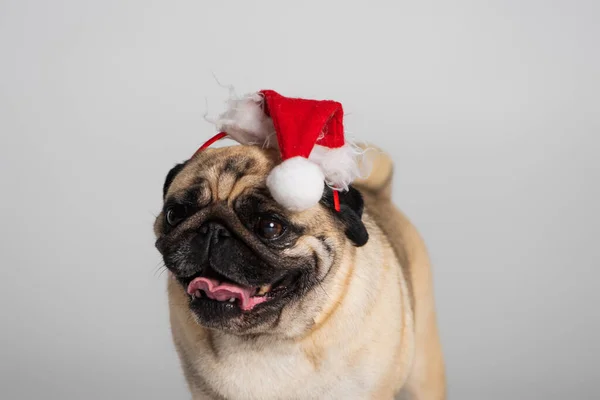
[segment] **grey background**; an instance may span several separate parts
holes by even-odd
[[[3,267],[0,279],[0,399],[180,399],[189,398],[169,336],[164,277],[158,270],[160,259],[153,246],[152,222],[161,205],[161,184],[171,165],[190,156],[215,130],[203,120],[203,112],[219,113],[228,94],[213,78],[234,85],[239,94],[269,87],[288,95],[339,100],[345,105],[348,135],[372,142],[388,150],[396,161],[395,200],[424,234],[433,258],[440,327],[447,360],[450,399],[597,399],[600,320],[598,309],[599,179],[600,7],[596,1],[489,1],[387,2],[175,1],[0,1],[0,163],[1,204],[0,242]]]

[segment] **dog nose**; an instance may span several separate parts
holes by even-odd
[[[213,241],[209,239],[213,239],[217,241],[221,238],[230,237],[231,235],[228,229],[220,223],[211,221],[206,223],[201,226],[199,230],[201,235],[205,235],[205,240]]]
[[[199,228],[197,234],[193,240],[193,251],[196,255],[198,262],[203,263],[207,261],[210,255],[211,248],[230,237],[232,237],[228,229],[223,225],[214,221],[208,221]]]
[[[217,222],[209,221],[204,224],[199,228],[198,233],[194,239],[197,251],[203,260],[209,256],[212,247],[218,244],[231,236],[229,230],[223,225]]]

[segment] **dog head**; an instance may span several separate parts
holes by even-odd
[[[269,173],[280,160],[277,151],[265,150],[252,146],[234,146],[205,150],[187,161],[174,167],[168,174],[163,188],[164,206],[155,223],[156,245],[180,292],[185,294],[189,310],[199,325],[238,334],[267,332],[280,322],[283,313],[310,318],[309,313],[319,309],[319,300],[326,296],[325,279],[339,263],[345,251],[354,246],[362,246],[368,241],[368,233],[362,221],[363,201],[361,194],[354,188],[340,194],[341,211],[334,211],[332,190],[324,185],[323,197],[317,206],[302,212],[291,212],[278,205],[270,195],[265,182]]]

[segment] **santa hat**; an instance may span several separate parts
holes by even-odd
[[[294,211],[302,211],[310,208],[318,203],[322,197],[325,183],[333,189],[335,206],[339,210],[337,190],[347,190],[350,183],[361,174],[357,158],[360,153],[354,145],[345,141],[343,123],[343,108],[339,102],[328,100],[313,100],[285,97],[272,90],[263,90],[237,99],[228,100],[228,109],[216,120],[216,126],[221,132],[202,146],[199,151],[209,146],[215,141],[227,136],[242,144],[279,148],[282,162],[271,171],[266,182],[271,194],[276,201],[288,209]]]

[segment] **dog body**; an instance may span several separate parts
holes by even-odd
[[[242,204],[264,187],[264,178],[277,162],[276,154],[253,147],[239,146],[209,151],[173,169],[165,184],[165,205],[173,198],[185,198],[200,205],[172,230],[164,220],[170,209],[166,206],[155,224],[157,244],[171,272],[168,287],[172,334],[193,399],[253,400],[258,399],[392,399],[397,396],[408,399],[445,399],[444,369],[436,322],[429,263],[424,244],[413,226],[391,203],[391,163],[383,153],[375,161],[372,175],[366,180],[358,181],[347,197],[342,197],[342,210],[339,215],[332,211],[325,191],[323,204],[301,213],[285,214],[285,220],[294,229],[274,241],[255,241],[243,226],[255,226],[244,222],[252,212]],[[200,276],[194,265],[212,264],[222,279],[254,287],[270,278],[257,276],[266,270],[287,282],[280,297],[275,296],[247,312],[232,311],[231,317],[222,317],[222,303],[214,305],[214,300],[198,299],[185,290]],[[190,262],[197,228],[217,219],[243,243],[243,249],[237,250],[228,232],[219,243],[211,237],[211,251],[219,256],[194,256],[196,261],[208,257],[208,262]],[[249,266],[268,260],[262,268],[249,274],[236,268],[238,252]],[[215,307],[214,314],[193,306],[198,300]],[[218,246],[233,246],[220,254]],[[218,260],[233,256],[221,265]],[[254,262],[249,255],[259,255]]]

